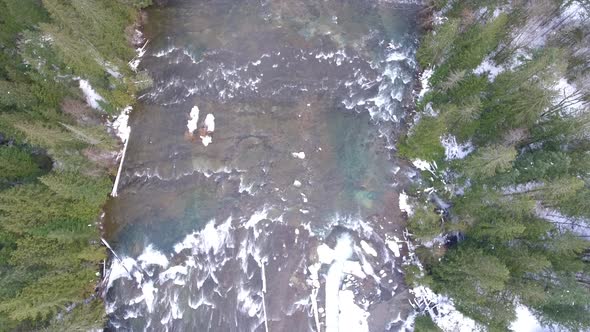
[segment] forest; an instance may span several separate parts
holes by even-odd
[[[489,331],[505,331],[516,318],[515,308],[525,305],[542,325],[552,328],[578,331],[590,328],[590,147],[588,131],[590,120],[590,16],[590,1],[435,1],[429,6],[423,39],[417,57],[423,73],[423,93],[417,102],[416,119],[399,146],[399,152],[422,169],[422,181],[407,192],[414,209],[409,212],[408,226],[418,244],[416,251],[420,263],[406,267],[409,284],[427,286],[436,292],[450,296],[458,310]],[[439,330],[426,314],[417,319],[416,330],[433,331]]]
[[[104,321],[104,304],[94,293],[106,255],[105,248],[100,245],[99,222],[100,211],[112,186],[112,179],[120,143],[106,125],[110,117],[124,107],[133,104],[136,91],[142,88],[142,73],[134,73],[128,63],[134,56],[134,32],[139,19],[139,9],[150,4],[149,0],[0,0],[0,331],[82,331],[102,328]],[[102,98],[95,110],[89,107],[80,89],[82,82],[88,82]]]

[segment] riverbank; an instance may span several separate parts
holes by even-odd
[[[111,179],[119,146],[111,129],[110,116],[134,100],[136,91],[142,88],[137,75],[126,65],[135,52],[126,45],[131,39],[139,5],[124,5],[116,1],[105,1],[82,5],[76,1],[66,4],[50,0],[42,2],[28,1],[0,1],[0,14],[3,24],[1,37],[0,70],[0,131],[9,143],[0,147],[1,165],[15,166],[0,174],[0,285],[0,330],[38,330],[55,331],[101,328],[104,322],[104,304],[93,294],[100,275],[97,268],[107,257],[100,242],[98,217],[112,185]],[[51,159],[52,167],[48,170],[42,165],[35,165],[40,150]]]
[[[581,224],[588,225],[588,212],[581,203],[588,194],[587,163],[572,160],[586,160],[588,154],[584,129],[587,123],[588,92],[584,84],[588,75],[575,68],[589,62],[583,43],[565,37],[573,31],[587,31],[588,8],[576,0],[550,5],[501,3],[484,5],[452,1],[442,1],[435,10],[434,32],[425,35],[417,55],[422,69],[423,91],[418,102],[418,119],[400,145],[400,152],[411,160],[422,172],[422,181],[401,202],[409,216],[409,229],[417,245],[414,251],[419,260],[408,270],[408,277],[420,302],[417,307],[425,313],[421,323],[434,329],[431,319],[443,330],[506,329],[526,325],[543,324],[574,330],[587,329],[587,302],[590,295],[585,287],[587,241]],[[571,299],[566,310],[572,315],[562,315],[562,299]],[[563,241],[571,243],[570,251],[566,252],[556,248]],[[520,317],[530,317],[527,322],[514,322],[517,312]],[[548,209],[559,217],[551,218]],[[575,301],[569,294],[577,293]]]

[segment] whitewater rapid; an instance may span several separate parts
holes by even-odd
[[[115,199],[109,203],[105,220],[106,237],[119,257],[112,257],[103,287],[109,318],[108,329],[131,331],[392,331],[403,330],[412,310],[402,268],[407,249],[402,241],[403,219],[398,200],[403,187],[417,174],[395,156],[394,146],[410,105],[416,68],[414,57],[417,41],[413,18],[418,8],[413,4],[357,1],[346,2],[212,1],[176,0],[166,7],[150,9],[145,35],[150,39],[137,70],[148,70],[155,83],[144,93],[129,123],[132,129]]]

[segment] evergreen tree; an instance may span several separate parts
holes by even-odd
[[[490,177],[508,170],[512,167],[512,162],[516,159],[517,153],[516,149],[513,147],[498,146],[491,146],[480,148],[478,152],[470,156],[465,162],[465,171],[467,175],[477,178]]]
[[[30,178],[40,174],[41,172],[40,168],[31,155],[31,154],[24,150],[13,146],[0,146],[0,179],[12,181],[22,178]]]

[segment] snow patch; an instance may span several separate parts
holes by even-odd
[[[204,127],[207,134],[203,136],[200,136],[202,143],[204,146],[208,146],[212,141],[212,137],[208,134],[214,132],[215,128],[215,117],[210,113],[206,115],[204,122]]]
[[[498,74],[502,73],[502,72],[506,69],[494,63],[494,61],[488,58],[486,58],[473,72],[478,75],[481,75],[487,72],[488,74],[488,78],[490,81],[494,81],[494,80]]]
[[[213,114],[209,113],[210,114],[207,114],[204,121],[204,125],[208,133],[209,132],[214,132],[215,128],[215,118]]]
[[[360,244],[362,249],[367,253],[372,256],[377,257],[377,253],[375,249],[369,244],[366,242],[367,241],[361,240]]]
[[[305,159],[306,156],[304,152],[294,152],[290,154],[295,158],[301,159]]]
[[[201,136],[202,143],[206,148],[211,142],[212,144],[212,137],[208,135],[204,136]]]
[[[579,1],[572,1],[564,8],[562,10],[561,18],[567,19],[570,24],[582,23],[587,22],[588,18],[589,18],[590,14],[586,9],[586,7]]]
[[[582,94],[578,88],[572,84],[568,83],[568,82],[565,78],[561,78],[553,88],[557,93],[553,101],[556,104],[561,104],[567,112],[571,113],[575,113],[583,110],[587,103],[582,99]]]
[[[475,149],[473,145],[470,141],[460,144],[457,141],[455,136],[449,134],[440,137],[440,141],[445,150],[445,159],[447,160],[462,159],[471,153]]]
[[[398,244],[399,240],[395,235],[393,240],[387,240],[386,243],[389,249],[393,252],[395,257],[400,257],[401,255],[400,249],[400,245]]]
[[[408,202],[408,200],[409,196],[404,192],[403,192],[399,194],[399,207],[401,211],[407,213],[409,217],[410,216],[413,215],[413,210],[411,206]]]
[[[435,162],[430,163],[426,161],[420,159],[416,159],[412,161],[412,164],[417,168],[423,171],[427,171],[433,174],[435,174],[435,170],[437,169],[437,166]]]
[[[427,69],[422,72],[422,73],[420,77],[421,87],[422,87],[418,96],[418,100],[423,98],[425,94],[429,92],[431,87],[430,86],[429,81],[432,76],[434,72],[433,69]]]
[[[516,308],[516,320],[510,324],[509,328],[513,331],[518,332],[542,332],[546,330],[541,326],[536,318],[527,307],[519,304]]]
[[[584,218],[567,216],[563,214],[557,210],[544,207],[538,202],[536,206],[534,212],[538,217],[546,220],[554,224],[556,228],[562,232],[568,232],[568,231],[583,237],[590,237],[590,228],[587,226],[590,225],[590,220]]]
[[[102,110],[103,110],[99,102],[104,102],[104,98],[97,93],[92,87],[89,82],[89,81],[83,79],[79,79],[79,86],[85,96],[86,101],[88,105],[95,109]]]
[[[419,308],[423,308],[430,316],[436,325],[444,331],[470,332],[483,330],[474,320],[465,316],[455,308],[453,302],[450,298],[434,293],[430,288],[423,286],[418,286],[409,291],[414,294],[416,304]]]
[[[195,105],[191,110],[189,115],[189,119],[187,123],[188,132],[192,134],[198,127],[199,112],[200,112],[199,108]]]
[[[114,120],[111,125],[115,132],[118,137],[125,143],[129,138],[130,133],[131,129],[129,125],[128,126],[129,118],[130,114],[132,110],[132,106],[126,106],[121,112]]]

